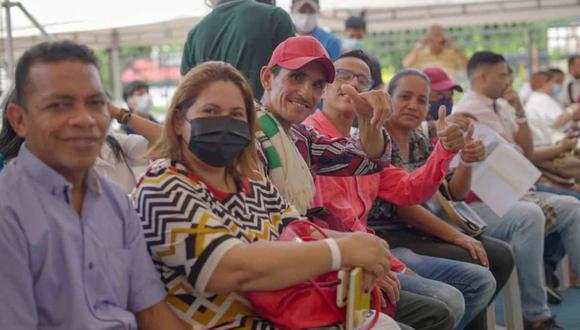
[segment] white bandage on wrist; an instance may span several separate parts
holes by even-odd
[[[335,271],[340,269],[342,265],[341,251],[335,239],[330,238],[322,240],[328,245],[328,246],[330,250],[332,258],[332,263],[331,270]]]
[[[460,164],[464,166],[464,167],[468,167],[469,168],[473,167],[474,164],[472,163],[465,162],[464,160],[460,158]]]

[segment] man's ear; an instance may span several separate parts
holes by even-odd
[[[261,84],[265,91],[270,91],[271,89],[271,80],[273,77],[273,75],[270,68],[269,68],[265,66],[261,68],[260,75]]]
[[[17,135],[22,138],[25,138],[27,133],[28,128],[27,121],[27,117],[28,113],[20,106],[10,102],[6,110],[7,114],[7,118],[10,124]]]

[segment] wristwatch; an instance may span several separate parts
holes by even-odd
[[[132,115],[131,111],[126,109],[120,109],[120,110],[115,119],[121,124],[123,125],[127,125],[127,124],[130,119]]]

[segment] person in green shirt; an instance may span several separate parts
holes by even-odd
[[[210,60],[220,60],[230,63],[243,73],[250,83],[256,98],[260,99],[263,93],[263,88],[260,82],[260,69],[268,63],[273,51],[277,45],[288,38],[296,35],[293,23],[289,15],[281,8],[254,0],[211,0],[214,9],[189,32],[184,48],[180,71],[182,76],[198,64]]]

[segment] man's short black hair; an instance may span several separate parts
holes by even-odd
[[[68,40],[62,40],[64,41],[44,42],[36,45],[26,51],[21,57],[16,67],[15,74],[14,100],[17,104],[22,105],[24,93],[30,69],[35,62],[59,62],[69,60],[77,60],[87,64],[93,65],[99,70],[98,60],[93,51],[87,46]]]
[[[361,17],[351,16],[346,20],[345,25],[345,30],[348,29],[362,29],[365,33],[366,31],[366,21]]]
[[[369,68],[369,70],[372,70],[372,66],[370,57],[362,50],[358,49],[354,49],[356,50],[351,50],[343,53],[337,57],[334,61],[335,62],[340,59],[343,58],[351,57],[359,59],[363,61]]]
[[[469,77],[477,67],[487,65],[494,65],[499,63],[506,62],[505,58],[501,55],[490,51],[481,51],[475,53],[469,60],[467,64],[467,73]]]
[[[577,55],[571,55],[568,59],[568,67],[571,67],[574,63],[576,59],[580,59],[580,54],[575,54]]]
[[[140,80],[135,80],[126,85],[123,90],[123,98],[125,102],[126,102],[129,97],[136,91],[143,88],[149,90],[150,85],[144,81]]]

